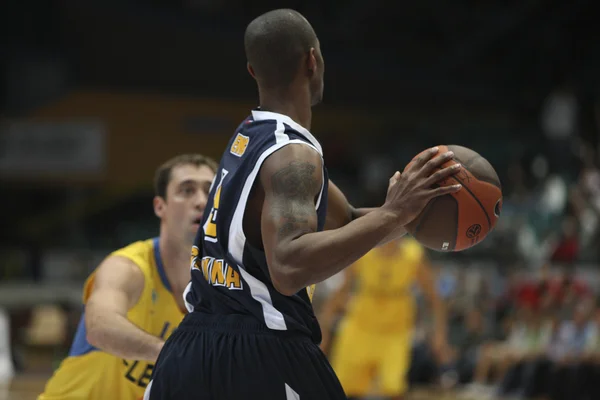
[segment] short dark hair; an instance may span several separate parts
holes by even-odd
[[[166,193],[167,187],[171,180],[171,173],[174,168],[185,165],[193,165],[197,167],[206,166],[216,173],[218,165],[212,158],[199,154],[182,154],[170,159],[161,165],[155,172],[154,187],[155,195],[166,199]]]
[[[277,87],[288,86],[294,78],[303,56],[309,52],[311,48],[317,46],[317,36],[309,22],[297,11],[290,9],[279,9],[262,14],[251,22],[246,28],[244,40],[247,59],[253,70],[259,83],[268,87]]]

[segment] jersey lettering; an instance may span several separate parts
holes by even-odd
[[[221,175],[219,183],[214,197],[213,206],[210,213],[209,217],[204,227],[205,239],[212,242],[217,242],[217,219],[222,187],[224,179],[228,172],[227,170],[223,169]]]
[[[216,259],[208,256],[203,258],[198,264],[197,257],[194,261],[193,268],[201,270],[204,277],[208,283],[214,286],[222,286],[232,290],[243,290],[243,285],[239,273],[222,259]]]
[[[123,360],[124,365],[128,367],[125,373],[124,377],[131,382],[136,384],[140,387],[145,388],[150,381],[153,372],[154,364],[137,361],[128,362],[127,360]]]

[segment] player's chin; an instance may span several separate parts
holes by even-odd
[[[190,229],[193,234],[196,234],[201,225],[200,223],[192,223]]]

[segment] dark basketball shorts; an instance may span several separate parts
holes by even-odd
[[[154,367],[152,380],[146,392],[145,400],[233,400],[238,399],[257,400],[341,400],[346,398],[340,383],[322,351],[303,333],[270,330],[250,316],[234,315],[210,315],[194,312],[187,315],[165,344]]]

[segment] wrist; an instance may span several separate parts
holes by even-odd
[[[402,226],[400,213],[387,209],[384,205],[372,212],[372,213],[377,215],[383,226],[386,226],[393,230],[399,226]]]

